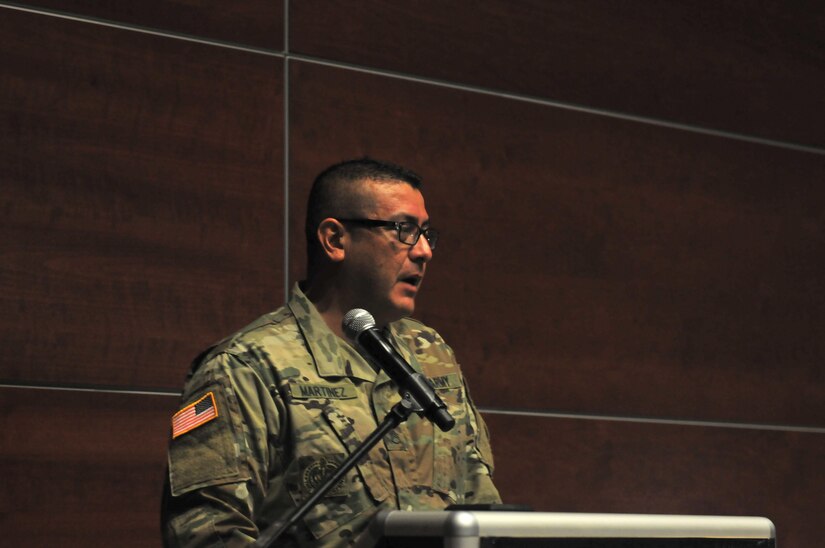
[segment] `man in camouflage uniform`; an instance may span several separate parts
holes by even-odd
[[[418,176],[397,166],[366,159],[341,163],[318,175],[311,193],[307,217],[308,279],[294,287],[286,307],[264,316],[196,358],[187,380],[180,409],[173,419],[168,475],[162,515],[165,546],[247,546],[271,523],[283,518],[311,494],[328,473],[374,431],[400,397],[396,386],[383,371],[376,372],[342,336],[341,320],[351,308],[367,309],[402,356],[429,379],[457,423],[448,433],[415,414],[388,435],[309,512],[291,536],[300,546],[345,546],[355,543],[379,509],[423,510],[444,508],[453,503],[496,503],[501,501],[491,479],[493,464],[486,426],[470,400],[462,374],[450,348],[434,330],[408,318],[438,236],[430,227]]]

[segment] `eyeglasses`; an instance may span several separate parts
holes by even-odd
[[[398,240],[402,243],[412,246],[416,245],[422,233],[431,249],[435,250],[438,241],[439,233],[436,229],[430,228],[423,228],[414,222],[408,221],[389,221],[369,219],[337,219],[341,222],[371,227],[392,227],[397,233]]]

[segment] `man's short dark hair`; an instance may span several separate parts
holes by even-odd
[[[421,187],[421,177],[407,168],[391,163],[365,157],[360,159],[344,161],[327,168],[315,178],[309,196],[305,228],[307,242],[308,274],[313,274],[321,251],[316,232],[319,225],[325,218],[343,215],[357,215],[363,208],[362,197],[358,190],[361,183],[367,180],[383,182],[403,182],[417,189]]]

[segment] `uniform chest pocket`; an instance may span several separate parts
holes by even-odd
[[[304,500],[334,472],[360,443],[360,430],[353,426],[358,423],[359,413],[348,411],[349,418],[341,413],[328,401],[304,399],[292,404],[291,412],[295,437],[301,441],[295,445],[295,457],[287,474],[287,485],[296,505]],[[369,461],[360,463],[332,488],[304,518],[304,523],[315,537],[319,539],[339,528],[360,523],[389,495],[380,478],[380,472],[371,461],[374,457],[371,452]]]
[[[378,503],[387,499],[394,490],[392,483],[392,473],[389,466],[386,450],[381,443],[368,452],[368,456],[356,465],[360,477],[373,500]],[[329,405],[322,412],[324,416],[346,449],[348,455],[354,452],[376,427],[375,423],[364,413],[348,410],[347,415]]]

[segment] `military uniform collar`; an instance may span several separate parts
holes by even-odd
[[[380,384],[390,380],[385,372],[376,373],[372,367],[366,362],[350,344],[334,334],[326,324],[318,311],[296,282],[291,292],[288,305],[296,320],[314,360],[318,374],[322,377],[350,377]],[[416,371],[421,372],[421,367],[413,354],[402,344],[398,344],[398,336],[394,324],[390,324],[388,338],[393,345]]]
[[[350,377],[372,382],[376,382],[378,376],[366,361],[358,355],[356,350],[347,351],[350,345],[331,331],[313,304],[306,296],[296,282],[290,295],[288,306],[294,315],[315,363],[318,374],[322,377]]]

